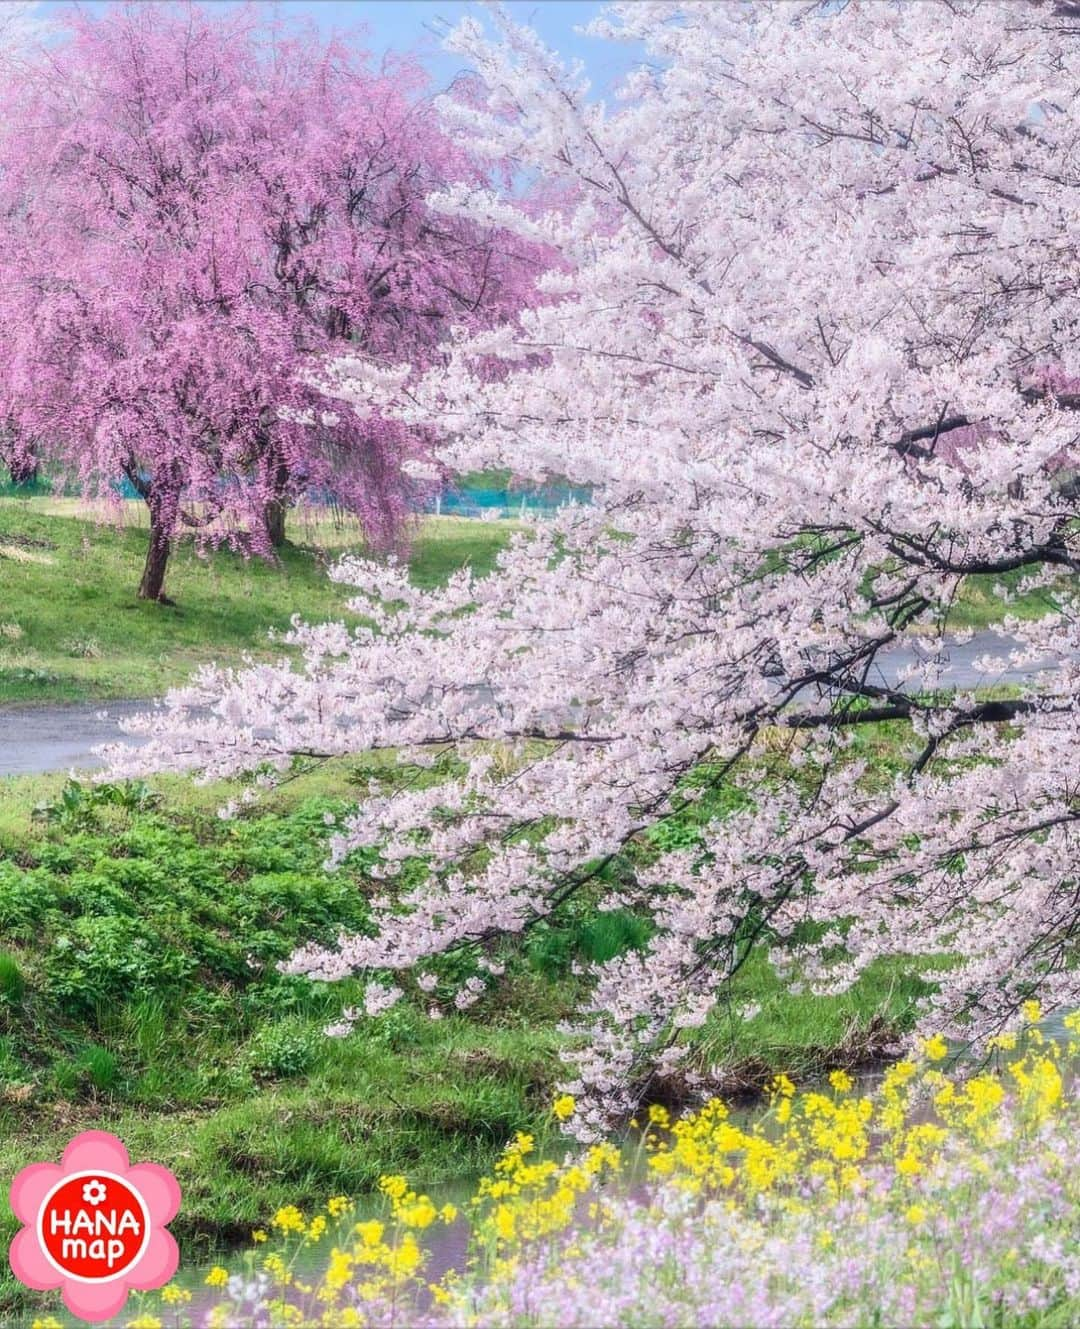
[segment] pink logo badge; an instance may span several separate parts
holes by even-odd
[[[38,1291],[62,1287],[63,1302],[72,1314],[87,1321],[102,1321],[122,1311],[130,1289],[145,1290],[161,1287],[173,1276],[179,1261],[178,1247],[165,1226],[177,1213],[182,1195],[174,1175],[167,1168],[150,1162],[131,1166],[126,1148],[118,1138],[104,1131],[87,1131],[74,1138],[65,1150],[60,1164],[36,1163],[18,1172],[10,1188],[10,1203],[18,1220],[24,1225],[11,1244],[9,1258],[15,1276],[25,1285]]]

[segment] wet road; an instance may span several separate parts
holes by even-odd
[[[101,765],[94,755],[94,747],[123,738],[118,721],[147,707],[147,701],[123,702],[0,708],[0,776],[58,771],[94,769]],[[983,655],[1005,656],[1014,643],[1008,638],[989,631],[976,634],[968,643],[949,645],[949,669],[945,681],[962,688],[1020,682],[1034,670],[1009,668],[993,674],[983,674],[974,668],[974,660]],[[881,669],[869,680],[887,685],[895,683],[899,671],[917,661],[916,649],[906,643],[881,656]]]
[[[0,708],[0,775],[35,774],[56,771],[97,769],[102,763],[94,756],[94,749],[100,745],[123,738],[118,721],[147,709],[148,701],[138,701]]]

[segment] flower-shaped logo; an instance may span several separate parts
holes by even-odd
[[[10,1190],[10,1204],[23,1226],[12,1243],[8,1256],[14,1273],[23,1284],[38,1291],[62,1287],[63,1302],[72,1314],[87,1321],[105,1320],[122,1310],[130,1289],[146,1290],[163,1286],[174,1274],[179,1258],[176,1242],[165,1226],[178,1211],[181,1191],[171,1171],[152,1162],[131,1166],[127,1150],[119,1139],[107,1132],[91,1131],[80,1134],[67,1146],[60,1164],[38,1162],[17,1173]]]
[[[107,1189],[103,1182],[98,1179],[94,1179],[84,1184],[82,1191],[82,1198],[88,1204],[94,1206],[100,1205],[107,1198]]]

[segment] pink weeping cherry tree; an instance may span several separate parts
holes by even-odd
[[[1078,512],[1074,470],[1080,421],[1080,257],[1074,223],[1080,200],[1080,33],[1074,20],[1047,3],[615,4],[596,30],[646,44],[650,57],[611,111],[528,32],[503,19],[493,40],[470,18],[451,39],[483,75],[487,101],[443,107],[455,135],[573,192],[575,206],[525,224],[494,194],[454,186],[437,203],[444,215],[479,227],[515,225],[556,245],[571,269],[544,278],[545,302],[499,328],[456,341],[449,363],[422,377],[358,356],[325,375],[335,409],[449,431],[446,464],[567,475],[597,496],[519,534],[486,579],[462,572],[440,590],[417,590],[397,566],[348,559],[336,571],[374,626],[298,625],[304,665],[206,671],[139,724],[150,746],[118,758],[121,768],[195,767],[214,777],[307,756],[389,748],[419,768],[449,746],[460,759],[443,782],[373,786],[336,837],[338,859],[361,845],[377,855],[376,934],[299,950],[290,967],[322,979],[367,975],[373,1009],[441,955],[472,950],[484,961],[457,998],[465,1006],[492,982],[492,955],[578,899],[648,915],[650,940],[592,969],[588,995],[566,1041],[577,1132],[586,1139],[625,1115],[663,1079],[708,1080],[695,1040],[749,955],[764,952],[793,983],[840,991],[882,955],[906,957],[932,980],[922,1024],[974,1042],[1007,1025],[1036,992],[1053,1006],[1080,1000]],[[1029,674],[1003,695],[951,677],[956,604],[976,579],[1000,598],[1009,656]],[[691,841],[673,844],[657,831],[719,785],[738,791]],[[871,768],[862,754],[886,724],[903,759]],[[1022,622],[1009,599],[1041,597],[1042,615]],[[1007,661],[985,655],[975,662],[991,684]],[[903,669],[888,659],[906,641]]]
[[[353,45],[271,19],[260,8],[132,5],[66,15],[66,33],[33,59],[10,62],[0,106],[0,203],[6,220],[0,286],[5,332],[0,358],[0,411],[11,438],[42,440],[53,466],[89,493],[109,494],[123,477],[150,508],[149,548],[139,596],[162,599],[170,546],[184,528],[261,553],[284,539],[284,511],[297,497],[316,490],[358,516],[373,542],[388,543],[400,529],[412,491],[403,464],[422,456],[429,432],[388,415],[358,416],[331,411],[304,380],[305,369],[330,349],[421,369],[435,363],[452,328],[477,328],[511,310],[532,284],[531,270],[513,235],[472,219],[433,214],[424,200],[435,189],[484,185],[485,171],[438,128],[417,70],[404,61],[375,71]]]
[[[21,56],[25,56],[26,48],[32,43],[41,40],[49,30],[49,26],[40,14],[35,15],[36,4],[13,0],[0,10],[0,59],[10,67]],[[0,420],[0,463],[15,484],[25,484],[37,475],[37,451],[36,440],[19,430],[14,422]]]

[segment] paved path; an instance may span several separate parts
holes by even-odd
[[[101,765],[92,752],[97,745],[124,738],[117,721],[147,708],[146,700],[57,706],[0,708],[0,776],[95,768]],[[1009,669],[1000,674],[985,676],[973,669],[973,660],[983,654],[1006,656],[1012,642],[1007,637],[988,631],[977,634],[966,645],[951,644],[948,680],[959,687],[1019,682],[1032,671]],[[916,660],[915,648],[904,643],[880,658],[882,666],[875,681],[887,684],[894,681],[898,670]]]
[[[982,656],[1006,657],[1017,644],[1015,640],[992,630],[984,630],[973,635],[970,641],[963,644],[951,643],[947,645],[948,670],[942,681],[958,688],[1020,683],[1038,671],[1055,663],[1050,657],[1025,668],[1008,668],[999,673],[985,674],[973,668],[975,659]],[[878,678],[870,680],[887,685],[894,682],[900,669],[918,662],[921,654],[912,646],[905,643],[879,655],[879,661],[888,667],[880,668]]]
[[[121,719],[147,709],[148,701],[141,700],[4,708],[0,708],[0,775],[34,774],[73,769],[90,770],[102,765],[92,751],[99,745],[124,737],[118,725]]]

